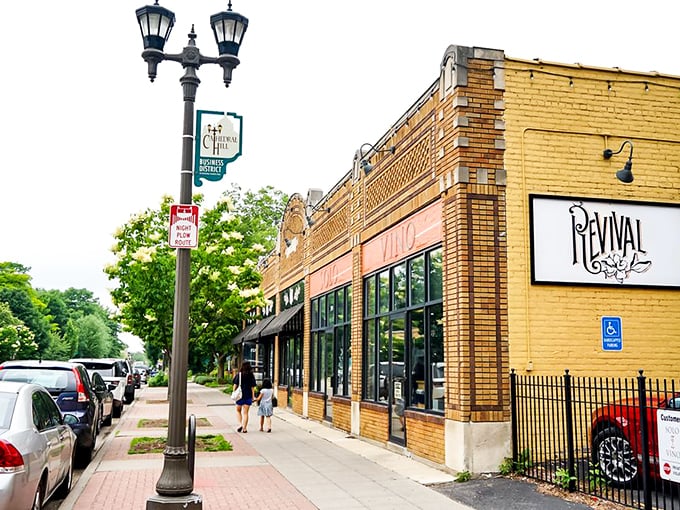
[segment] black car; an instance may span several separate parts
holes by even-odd
[[[100,412],[101,406],[85,367],[81,364],[68,362],[37,360],[17,360],[0,363],[0,380],[35,383],[45,387],[58,405],[62,415],[69,414],[78,418],[77,423],[69,423],[77,437],[76,446],[76,455],[79,464],[83,466],[88,464],[92,457],[101,420]]]

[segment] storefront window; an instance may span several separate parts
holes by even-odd
[[[395,369],[403,380],[391,390],[410,407],[443,413],[445,385],[444,372],[442,310],[442,248],[436,248],[367,277],[364,281],[366,312],[364,323],[364,335],[365,360],[363,386],[363,399],[385,403],[390,397],[389,378],[397,380]]]
[[[323,392],[329,395],[350,395],[351,389],[348,378],[351,370],[351,344],[350,329],[351,286],[348,285],[312,299],[312,310],[315,306],[319,311],[320,317],[317,326],[312,328],[311,336],[312,342],[310,356],[311,373],[310,386],[311,391]]]

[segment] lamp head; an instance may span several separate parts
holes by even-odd
[[[158,0],[156,0],[155,4],[150,6],[148,5],[136,10],[136,15],[143,39],[144,49],[149,51],[149,49],[163,51],[164,45],[168,39],[175,22],[175,14],[171,11],[158,5]]]
[[[634,178],[632,171],[632,160],[628,159],[624,166],[624,168],[616,172],[616,176],[621,182],[625,183],[629,183],[633,182]]]

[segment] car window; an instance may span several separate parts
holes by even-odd
[[[62,423],[61,413],[57,405],[51,397],[43,391],[38,392],[43,402],[44,408],[46,414],[46,418],[49,422],[48,427],[56,427]]]
[[[53,394],[65,392],[76,392],[76,384],[75,377],[71,369],[61,369],[57,368],[53,369],[43,368],[17,368],[11,367],[0,370],[0,380],[6,380],[22,382],[28,382],[41,385]]]
[[[93,389],[94,388],[100,391],[105,388],[106,388],[106,384],[103,379],[101,375],[98,373],[94,372],[91,376]]]
[[[35,391],[32,395],[32,403],[33,423],[38,431],[43,431],[51,426],[51,420],[49,410],[45,404],[40,391]]]
[[[10,393],[0,393],[0,429],[8,429],[10,425],[13,414],[16,401],[16,394]]]

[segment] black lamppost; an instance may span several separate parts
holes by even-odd
[[[156,76],[158,63],[168,60],[180,63],[186,69],[180,80],[183,89],[184,103],[180,197],[180,204],[192,204],[192,173],[194,130],[194,103],[199,82],[196,71],[203,64],[218,64],[222,67],[225,86],[229,86],[233,69],[239,64],[238,53],[248,22],[247,18],[231,10],[231,1],[228,2],[228,10],[211,16],[210,20],[219,51],[218,58],[203,56],[195,44],[196,35],[192,24],[188,45],[178,54],[164,53],[163,49],[175,22],[174,12],[159,6],[157,0],[154,5],[140,8],[136,12],[144,43],[142,56],[147,63],[149,79],[153,82]],[[185,436],[189,317],[190,265],[190,248],[177,248],[172,350],[168,436],[164,457],[163,471],[156,485],[157,494],[147,500],[147,510],[183,508],[202,509],[202,498],[193,492],[193,480],[189,468]]]

